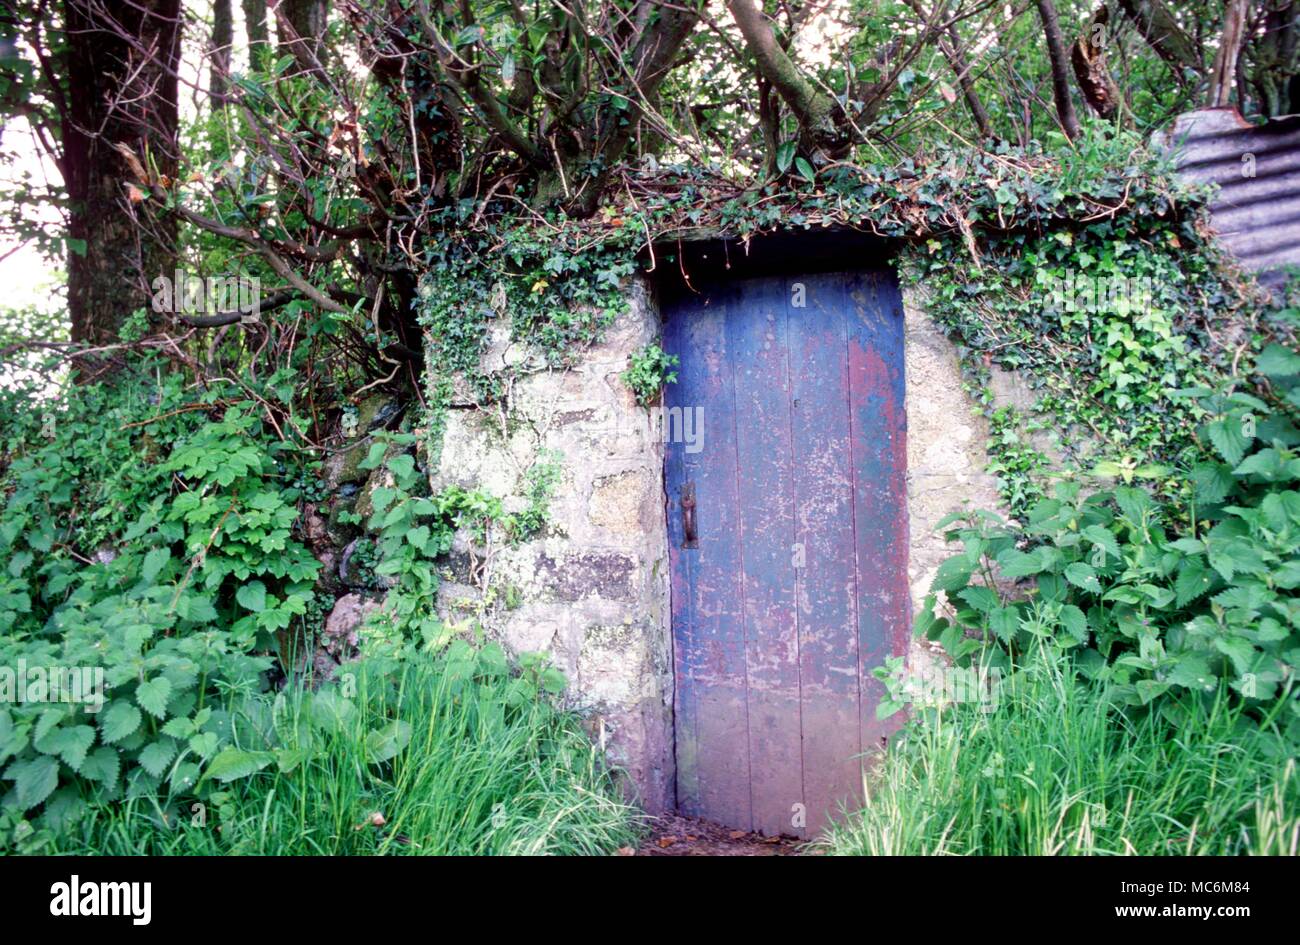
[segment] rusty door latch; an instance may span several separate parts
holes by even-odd
[[[681,508],[684,539],[682,547],[691,548],[698,547],[695,483],[688,481],[683,484],[681,490]]]

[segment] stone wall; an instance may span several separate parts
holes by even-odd
[[[965,392],[957,348],[925,312],[923,294],[913,289],[904,290],[906,402],[908,450],[909,581],[914,614],[922,604],[939,565],[954,552],[934,526],[947,514],[966,508],[998,509],[1000,502],[993,477],[986,473],[988,425],[976,412],[970,396]]]
[[[659,336],[658,314],[643,284],[632,286],[630,308],[571,371],[531,369],[525,352],[510,342],[506,321],[495,327],[481,366],[490,372],[508,364],[523,372],[509,390],[509,411],[479,408],[464,397],[450,409],[433,489],[456,484],[506,497],[507,512],[520,508],[527,470],[537,462],[557,461],[563,470],[550,504],[551,522],[538,538],[515,546],[485,547],[460,534],[440,592],[440,610],[449,622],[473,621],[513,652],[546,651],[569,679],[568,699],[583,713],[612,760],[627,772],[636,798],[651,812],[672,808],[674,792],[670,626],[662,441],[648,411],[638,406],[620,377],[632,352]]]
[[[648,411],[638,407],[620,377],[632,352],[659,336],[659,315],[644,285],[631,288],[631,306],[599,344],[571,371],[528,370],[526,353],[510,342],[504,321],[494,332],[482,366],[489,371],[511,364],[525,372],[509,391],[509,411],[478,407],[464,397],[450,409],[439,466],[433,474],[435,491],[453,483],[507,497],[508,509],[519,508],[527,469],[553,451],[564,472],[551,502],[552,523],[537,539],[514,546],[486,547],[460,534],[440,594],[440,610],[451,623],[476,623],[515,653],[546,650],[570,679],[569,700],[587,716],[592,732],[629,776],[635,797],[652,812],[671,808],[674,797],[671,629],[661,435]],[[904,298],[908,441],[909,582],[914,609],[921,606],[937,566],[953,551],[933,528],[947,512],[967,507],[998,507],[993,479],[985,473],[987,429],[964,391],[956,348],[924,313],[922,297],[908,292]],[[913,662],[934,658],[930,650],[916,645],[909,656]]]

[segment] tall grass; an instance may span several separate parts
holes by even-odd
[[[611,775],[574,715],[559,711],[508,674],[478,675],[449,663],[422,661],[402,667],[395,681],[361,670],[355,700],[292,689],[274,702],[255,703],[236,727],[248,748],[274,747],[287,772],[274,764],[247,778],[232,782],[197,811],[189,799],[169,808],[151,797],[97,807],[63,846],[65,852],[105,854],[604,854],[636,840],[636,811],[622,801]],[[388,760],[377,761],[395,748],[394,733],[409,734],[409,741]]]
[[[827,853],[846,855],[924,855],[1297,854],[1300,850],[1300,780],[1281,743],[1242,718],[1226,696],[1208,697],[1176,725],[1158,714],[1119,710],[1108,701],[1104,685],[1079,678],[1065,660],[1043,657],[1004,680],[992,712],[970,702],[919,711],[887,752],[868,781],[865,807],[831,828],[822,844]]]

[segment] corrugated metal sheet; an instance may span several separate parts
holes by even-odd
[[[1211,207],[1213,222],[1225,246],[1250,270],[1260,274],[1261,282],[1272,285],[1286,278],[1280,267],[1300,265],[1300,116],[1291,116],[1259,125],[1248,124],[1233,107],[1193,111],[1180,116],[1165,137],[1165,145],[1173,150],[1179,171],[1184,177],[1199,182],[1215,182],[1221,188]]]

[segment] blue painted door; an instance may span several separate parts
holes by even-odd
[[[665,417],[670,433],[666,454],[676,694],[675,705],[679,810],[738,828],[808,836],[841,806],[861,797],[863,754],[878,747],[885,729],[874,713],[882,693],[870,670],[904,647],[908,632],[907,549],[902,304],[893,273],[880,271],[718,281],[665,306],[665,348],[680,358],[678,383],[666,386]]]

